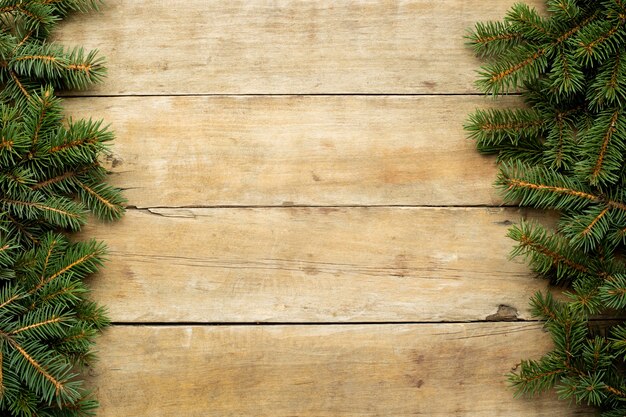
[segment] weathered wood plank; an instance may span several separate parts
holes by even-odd
[[[183,416],[187,417],[226,416],[317,416],[390,416],[545,417],[594,415],[589,412],[556,400],[550,394],[535,400],[513,399],[504,375],[522,358],[537,357],[550,349],[550,341],[538,324],[521,323],[480,324],[309,326],[130,327],[118,326],[108,329],[99,343],[101,359],[92,373],[97,395],[102,403],[98,417],[137,416]]]
[[[108,306],[114,321],[161,322],[258,322],[458,321],[496,319],[500,304],[508,306],[501,313],[529,319],[528,296],[545,285],[544,281],[533,278],[522,261],[511,262],[506,258],[514,242],[505,237],[509,223],[519,220],[520,212],[512,209],[358,208],[309,208],[231,209],[168,209],[132,210],[118,223],[88,228],[87,234],[105,240],[111,249],[110,261],[102,275],[93,280],[94,297]]]
[[[385,93],[461,93],[474,92],[475,69],[481,64],[464,44],[463,34],[477,21],[501,19],[514,0],[429,0],[377,1],[239,0],[147,0],[141,1],[107,0],[102,13],[89,16],[75,16],[62,26],[57,38],[65,44],[75,44],[98,49],[108,58],[109,76],[105,84],[87,94],[202,94],[209,93],[232,94]],[[528,0],[529,4],[541,6],[541,0]]]
[[[118,137],[115,146],[116,157],[111,161],[115,184],[126,188],[130,204],[140,207],[168,206],[269,205],[489,205],[501,203],[492,185],[495,178],[494,159],[479,155],[461,127],[468,114],[476,108],[495,104],[493,100],[477,97],[289,97],[187,97],[95,98],[66,100],[70,114],[86,117],[97,115],[113,125]],[[495,103],[513,105],[519,102],[511,99]]]

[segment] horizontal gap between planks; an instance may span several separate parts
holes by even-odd
[[[129,205],[124,207],[128,210],[147,211],[153,210],[168,209],[176,210],[174,209],[279,209],[302,208],[394,208],[411,208],[418,209],[422,208],[435,209],[444,209],[448,208],[453,209],[457,208],[480,209],[518,208],[531,209],[530,207],[522,207],[513,204],[491,205],[486,204],[482,205],[401,205],[377,204],[363,205],[354,204],[334,205],[304,205],[295,204],[293,205],[192,205],[170,206],[141,206]]]
[[[297,96],[306,97],[332,97],[343,96],[347,97],[352,96],[361,97],[453,97],[457,96],[478,97],[493,97],[492,95],[479,93],[173,93],[153,94],[149,93],[141,94],[126,94],[78,95],[58,93],[59,97],[66,98],[114,98],[137,97],[144,97],[148,98],[153,97],[299,97]],[[514,96],[520,96],[520,93],[501,94],[503,95]]]
[[[513,320],[467,320],[445,321],[372,321],[350,322],[253,322],[198,322],[194,321],[186,322],[135,322],[117,321],[111,322],[111,326],[169,326],[173,327],[188,326],[214,327],[225,326],[342,326],[365,325],[426,325],[449,324],[473,324],[496,323],[541,323],[541,320],[535,320],[515,319]]]
[[[239,322],[205,322],[191,321],[169,322],[156,321],[152,322],[137,322],[115,321],[111,322],[111,326],[125,326],[134,327],[143,326],[176,327],[189,326],[208,327],[231,326],[235,327],[252,326],[325,326],[388,325],[430,325],[453,324],[474,324],[497,323],[543,323],[543,320],[535,319],[504,319],[500,320],[463,320],[441,321],[356,321],[352,322],[340,321],[334,322],[328,321],[324,322],[306,321],[295,322],[283,321],[267,322],[261,321],[257,322],[253,321]],[[622,323],[626,318],[607,317],[607,318],[598,317],[589,320],[589,324]]]

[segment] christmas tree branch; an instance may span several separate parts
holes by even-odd
[[[565,300],[557,303],[550,294],[537,293],[531,300],[532,313],[543,320],[555,347],[538,361],[522,361],[509,378],[518,395],[532,395],[554,387],[559,397],[595,406],[602,412],[602,417],[626,416],[626,324],[611,325],[607,331],[596,333],[589,324],[591,315],[607,314],[623,316],[626,306],[626,126],[623,109],[626,105],[626,6],[623,0],[592,1],[574,0],[546,0],[548,15],[542,15],[525,5],[515,5],[502,22],[479,24],[469,37],[478,56],[491,59],[479,73],[478,86],[487,94],[497,94],[521,87],[526,107],[522,110],[479,110],[471,115],[465,127],[480,152],[496,154],[501,169],[496,184],[502,192],[505,201],[536,208],[558,210],[560,218],[556,231],[524,222],[510,229],[509,236],[518,242],[511,256],[524,256],[535,272],[566,289]],[[533,113],[543,123],[539,126],[503,122],[527,122]]]
[[[107,220],[119,218],[123,213],[124,200],[119,190],[104,183],[107,173],[98,163],[114,136],[101,122],[88,120],[67,121],[53,89],[84,89],[102,80],[105,74],[104,62],[96,51],[85,51],[80,48],[67,49],[47,40],[52,28],[70,12],[96,9],[100,2],[96,0],[0,0],[0,317],[0,415],[10,417],[48,416],[81,417],[92,415],[97,405],[74,372],[92,361],[94,338],[109,322],[105,310],[87,299],[88,291],[82,280],[101,266],[104,256],[104,246],[95,242],[71,243],[63,233],[80,229],[85,222],[87,211]]]

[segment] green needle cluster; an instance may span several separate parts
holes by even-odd
[[[57,23],[70,12],[85,12],[97,8],[99,2],[92,0],[0,0],[0,415],[11,417],[69,417],[93,415],[98,404],[81,379],[81,369],[92,362],[94,338],[108,323],[106,311],[91,300],[83,279],[100,268],[105,256],[104,245],[95,241],[71,242],[67,233],[79,230],[90,214],[101,220],[114,220],[122,217],[124,200],[119,190],[105,183],[107,172],[101,163],[114,136],[100,121],[71,119],[64,116],[61,102],[54,90],[84,89],[102,80],[105,74],[102,58],[94,51],[86,52],[80,48],[69,49],[48,40]]]
[[[511,228],[508,235],[518,243],[512,255],[524,256],[537,274],[565,288],[565,299],[558,301],[545,294],[536,294],[531,301],[534,314],[544,320],[554,342],[554,349],[539,360],[525,360],[509,377],[518,394],[535,394],[554,387],[560,397],[595,406],[607,417],[626,415],[626,325],[619,324],[626,310],[626,165],[626,0],[547,0],[545,10],[538,11],[522,3],[513,6],[502,21],[478,23],[467,37],[477,56],[485,61],[476,86],[489,95],[520,94],[524,102],[522,108],[477,110],[469,117],[465,127],[480,152],[497,155],[500,171],[496,184],[507,202],[535,208],[557,210],[561,216],[555,231],[535,223],[524,222]],[[612,321],[600,329],[592,319],[598,317],[611,317]]]

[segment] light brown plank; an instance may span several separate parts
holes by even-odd
[[[111,162],[115,184],[126,188],[130,204],[140,207],[168,206],[269,205],[491,205],[501,202],[492,186],[496,173],[494,159],[479,155],[474,148],[474,142],[467,139],[462,127],[468,113],[478,107],[519,104],[516,100],[496,101],[475,97],[291,97],[186,97],[98,98],[66,100],[70,115],[88,117],[96,115],[111,123],[118,136],[115,146],[116,157]]]
[[[264,321],[287,322],[442,321],[482,320],[497,313],[500,305],[508,305],[502,312],[529,319],[528,298],[533,292],[545,286],[545,282],[531,276],[522,261],[511,262],[506,258],[514,242],[505,237],[509,222],[519,220],[520,212],[508,209],[326,208],[259,208],[255,209],[170,209],[132,210],[118,223],[89,228],[86,234],[107,241],[112,258],[102,275],[93,280],[94,298],[108,306],[114,321],[163,322],[251,322]]]
[[[464,33],[477,21],[501,19],[514,0],[431,0],[377,1],[241,0],[147,0],[141,1],[107,0],[101,14],[74,17],[61,28],[58,39],[65,44],[98,48],[108,59],[109,77],[106,83],[87,94],[238,94],[379,93],[461,93],[474,92],[475,71],[480,63],[465,44]],[[529,0],[530,5],[543,5],[541,0]]]
[[[93,372],[97,395],[102,403],[98,417],[137,416],[163,417],[168,416],[202,417],[211,416],[268,416],[277,417],[300,416],[390,416],[545,417],[594,415],[566,402],[557,402],[551,394],[535,400],[513,399],[504,375],[522,358],[538,357],[550,348],[550,341],[539,325],[526,323],[504,324],[473,324],[333,326],[115,327],[109,329],[99,343],[101,359]]]

